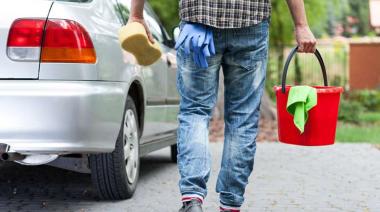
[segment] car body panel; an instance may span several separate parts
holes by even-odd
[[[174,130],[173,127],[169,128],[170,123],[167,122],[167,101],[166,103],[168,84],[167,79],[168,70],[168,66],[166,58],[166,53],[170,51],[163,43],[164,39],[159,23],[155,16],[150,12],[146,12],[147,7],[144,11],[144,16],[148,25],[152,31],[154,37],[160,46],[162,52],[162,56],[158,61],[151,65],[146,67],[138,66],[143,76],[143,84],[146,95],[146,110],[143,133],[141,143],[150,142],[152,137],[159,137],[165,132],[169,134]],[[131,0],[117,0],[119,8],[126,12],[123,14],[129,14],[131,4]],[[127,52],[123,51],[125,56],[124,61],[133,61],[135,64],[135,60],[133,56]],[[126,15],[121,17],[123,23],[126,23],[128,18]]]
[[[158,32],[161,28],[158,20],[150,13],[145,12],[148,22],[156,31],[156,37],[161,47],[163,53],[161,59],[152,65],[145,67],[137,65],[135,58],[129,53],[121,49],[118,39],[118,30],[125,22],[127,17],[121,17],[118,2],[123,4],[128,10],[127,0],[94,0],[84,3],[54,1],[48,16],[49,19],[65,19],[74,20],[84,27],[89,34],[94,45],[97,57],[96,64],[54,63],[40,63],[38,80],[0,80],[0,98],[2,102],[0,106],[0,142],[10,145],[11,151],[27,154],[56,154],[87,153],[101,153],[113,151],[121,125],[125,103],[131,84],[137,82],[142,86],[142,102],[136,102],[144,110],[140,117],[143,122],[141,141],[142,146],[141,150],[142,154],[175,143],[175,134],[178,126],[176,115],[178,111],[178,95],[175,90],[175,51],[164,44],[165,40],[164,31]],[[41,8],[30,5],[29,10],[38,10]],[[33,0],[34,3],[41,0]]]
[[[23,62],[11,60],[7,55],[7,43],[9,31],[13,22],[20,18],[41,18],[46,19],[50,9],[52,2],[39,0],[38,1],[16,0],[1,2],[0,13],[1,14],[0,23],[0,79],[13,79],[17,78],[28,79],[38,79],[39,61],[23,61]],[[37,9],[30,9],[32,8],[39,8]]]
[[[66,81],[24,80],[4,80],[0,82],[0,97],[1,101],[0,108],[0,142],[10,145],[12,151],[20,153],[55,153],[59,154],[85,152],[108,152],[112,151],[121,125],[126,95],[127,83],[118,82]]]
[[[125,76],[123,71],[124,66],[122,62],[123,60],[123,56],[118,39],[118,31],[121,26],[121,22],[117,19],[116,12],[113,8],[113,1],[98,1],[100,0],[87,3],[82,3],[55,1],[49,14],[49,19],[63,19],[74,20],[84,27],[85,30],[89,33],[96,51],[97,59],[96,64],[54,63],[41,63],[40,72],[40,79],[47,79],[51,80],[55,79],[60,80],[91,80],[114,81],[126,81],[130,80],[129,76]]]

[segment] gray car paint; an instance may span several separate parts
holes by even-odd
[[[0,80],[0,143],[10,144],[12,151],[28,154],[41,153],[65,154],[72,153],[107,152],[113,151],[122,120],[125,100],[130,86],[135,81],[142,85],[144,98],[142,104],[146,114],[143,118],[144,126],[141,143],[148,142],[157,143],[161,139],[174,135],[177,127],[176,115],[178,111],[178,94],[174,92],[175,62],[175,52],[163,44],[163,40],[158,41],[162,47],[163,53],[161,60],[149,67],[142,67],[136,64],[134,57],[121,49],[118,40],[118,31],[123,23],[118,16],[116,0],[94,0],[88,3],[79,3],[55,1],[49,14],[49,18],[69,19],[80,23],[88,32],[93,42],[97,56],[97,63],[91,64],[17,62],[11,61],[4,52],[7,32],[13,20],[19,18],[46,17],[51,1],[36,0],[32,1],[24,0],[7,0],[2,6],[0,12],[4,18],[0,18],[0,29],[3,33],[0,38],[2,50],[0,50],[0,78],[2,73],[11,73],[13,78],[36,78],[38,73],[38,80]],[[173,144],[176,139],[169,141],[165,140],[166,144]],[[158,21],[152,17],[151,21]]]

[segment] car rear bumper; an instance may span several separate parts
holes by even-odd
[[[117,82],[82,81],[55,81],[33,80],[0,80],[0,143],[4,143],[10,145],[10,151],[17,152],[23,154],[57,154],[80,153],[109,152],[114,149],[115,143],[121,124],[126,94],[125,94],[127,83]]]

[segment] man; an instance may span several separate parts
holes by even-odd
[[[216,103],[219,72],[221,66],[224,74],[225,96],[225,134],[223,155],[221,167],[216,187],[220,200],[220,211],[239,211],[244,199],[244,192],[253,167],[256,145],[255,141],[258,129],[260,99],[263,93],[268,52],[268,37],[271,6],[269,0],[180,0],[181,33],[176,45],[178,70],[177,75],[177,88],[180,95],[180,110],[178,116],[179,124],[177,146],[178,144],[178,165],[181,178],[179,184],[183,205],[180,212],[201,212],[203,201],[207,193],[206,183],[209,177],[211,165],[208,142],[208,128],[212,110]],[[300,52],[311,53],[315,51],[316,40],[309,28],[305,13],[303,0],[287,0],[295,25],[295,33]],[[145,25],[143,17],[143,0],[132,0],[132,6],[130,22],[137,21]],[[150,40],[154,42],[148,28],[146,27]]]

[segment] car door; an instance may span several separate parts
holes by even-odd
[[[166,85],[167,89],[165,102],[166,106],[166,115],[163,124],[160,129],[169,134],[177,129],[178,125],[177,118],[179,106],[179,95],[176,86],[176,72],[177,68],[176,59],[176,54],[174,48],[174,41],[170,37],[163,26],[158,18],[153,11],[149,4],[146,4],[145,9],[149,17],[147,20],[148,24],[152,21],[155,27],[153,28],[161,32],[160,35],[162,40],[161,42],[162,60],[166,62],[166,78],[167,76]]]
[[[153,140],[157,137],[162,136],[165,131],[167,131],[165,127],[166,117],[167,70],[167,62],[163,57],[150,66],[140,66],[136,65],[143,76],[143,85],[145,92],[146,100],[146,104],[144,124],[144,129],[141,142],[144,143]],[[160,26],[153,16],[144,9],[144,17],[148,26],[150,29],[156,42],[158,42],[161,47],[164,40]],[[118,0],[118,6],[125,24],[127,22],[129,14],[131,2],[130,0]],[[126,54],[130,53],[124,52]]]

